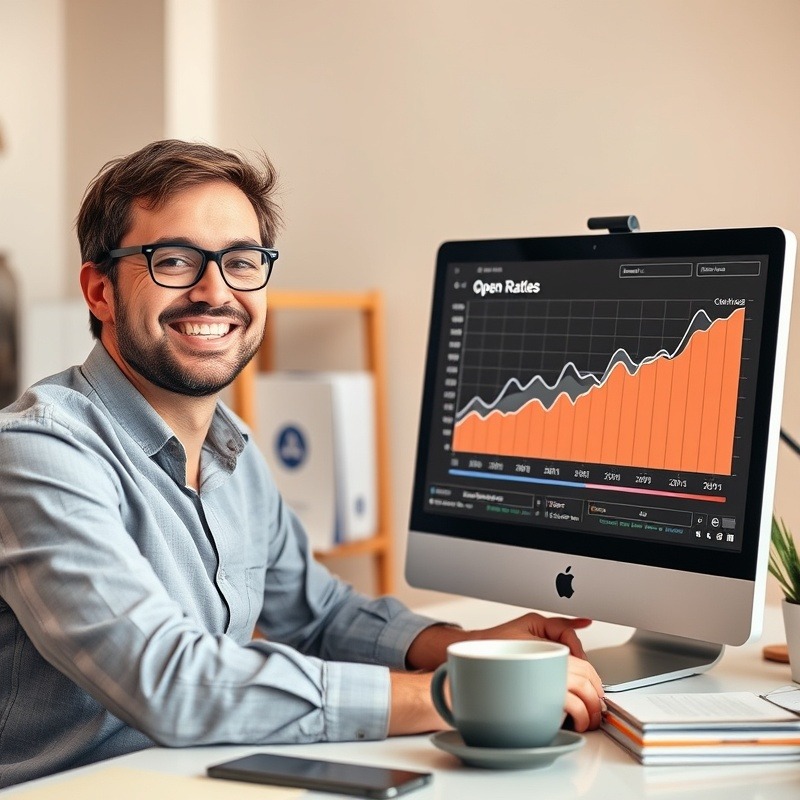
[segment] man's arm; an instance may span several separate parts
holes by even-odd
[[[432,672],[391,672],[391,705],[388,734],[391,736],[417,734],[444,729],[448,727],[436,711],[431,700],[430,688]]]

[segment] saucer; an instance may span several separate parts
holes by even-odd
[[[464,763],[473,766],[490,769],[529,769],[547,766],[559,757],[578,749],[586,743],[584,737],[574,732],[560,731],[550,745],[536,748],[490,748],[467,746],[458,731],[452,730],[437,733],[431,736],[431,741],[437,748],[456,756]]]

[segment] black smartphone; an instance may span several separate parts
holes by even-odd
[[[393,798],[429,783],[433,774],[396,769],[262,753],[257,753],[249,756],[207,767],[207,774],[212,777],[347,794],[369,798]]]

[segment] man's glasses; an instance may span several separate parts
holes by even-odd
[[[169,288],[189,288],[200,281],[209,262],[214,261],[218,266],[224,281],[231,289],[238,291],[253,291],[263,288],[268,282],[273,265],[279,254],[277,250],[255,246],[226,248],[218,251],[209,251],[190,245],[161,243],[156,245],[130,246],[109,251],[106,257],[113,259],[142,254],[146,257],[148,269],[152,279],[157,285]]]

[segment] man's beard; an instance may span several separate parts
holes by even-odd
[[[263,333],[253,341],[242,338],[235,362],[230,365],[217,354],[209,353],[205,356],[208,370],[202,370],[202,374],[197,374],[198,368],[184,368],[176,359],[170,349],[170,343],[165,337],[154,343],[144,343],[137,338],[136,331],[130,323],[124,303],[117,297],[115,303],[117,310],[117,344],[121,356],[129,366],[145,379],[162,389],[186,396],[203,397],[218,393],[232,382],[250,361],[258,350],[263,339]],[[171,320],[201,315],[206,317],[223,316],[230,318],[230,310],[212,308],[206,303],[195,303],[183,308],[163,312],[159,318],[159,323],[165,326]],[[251,318],[244,312],[237,312],[239,325],[243,328],[250,324]]]

